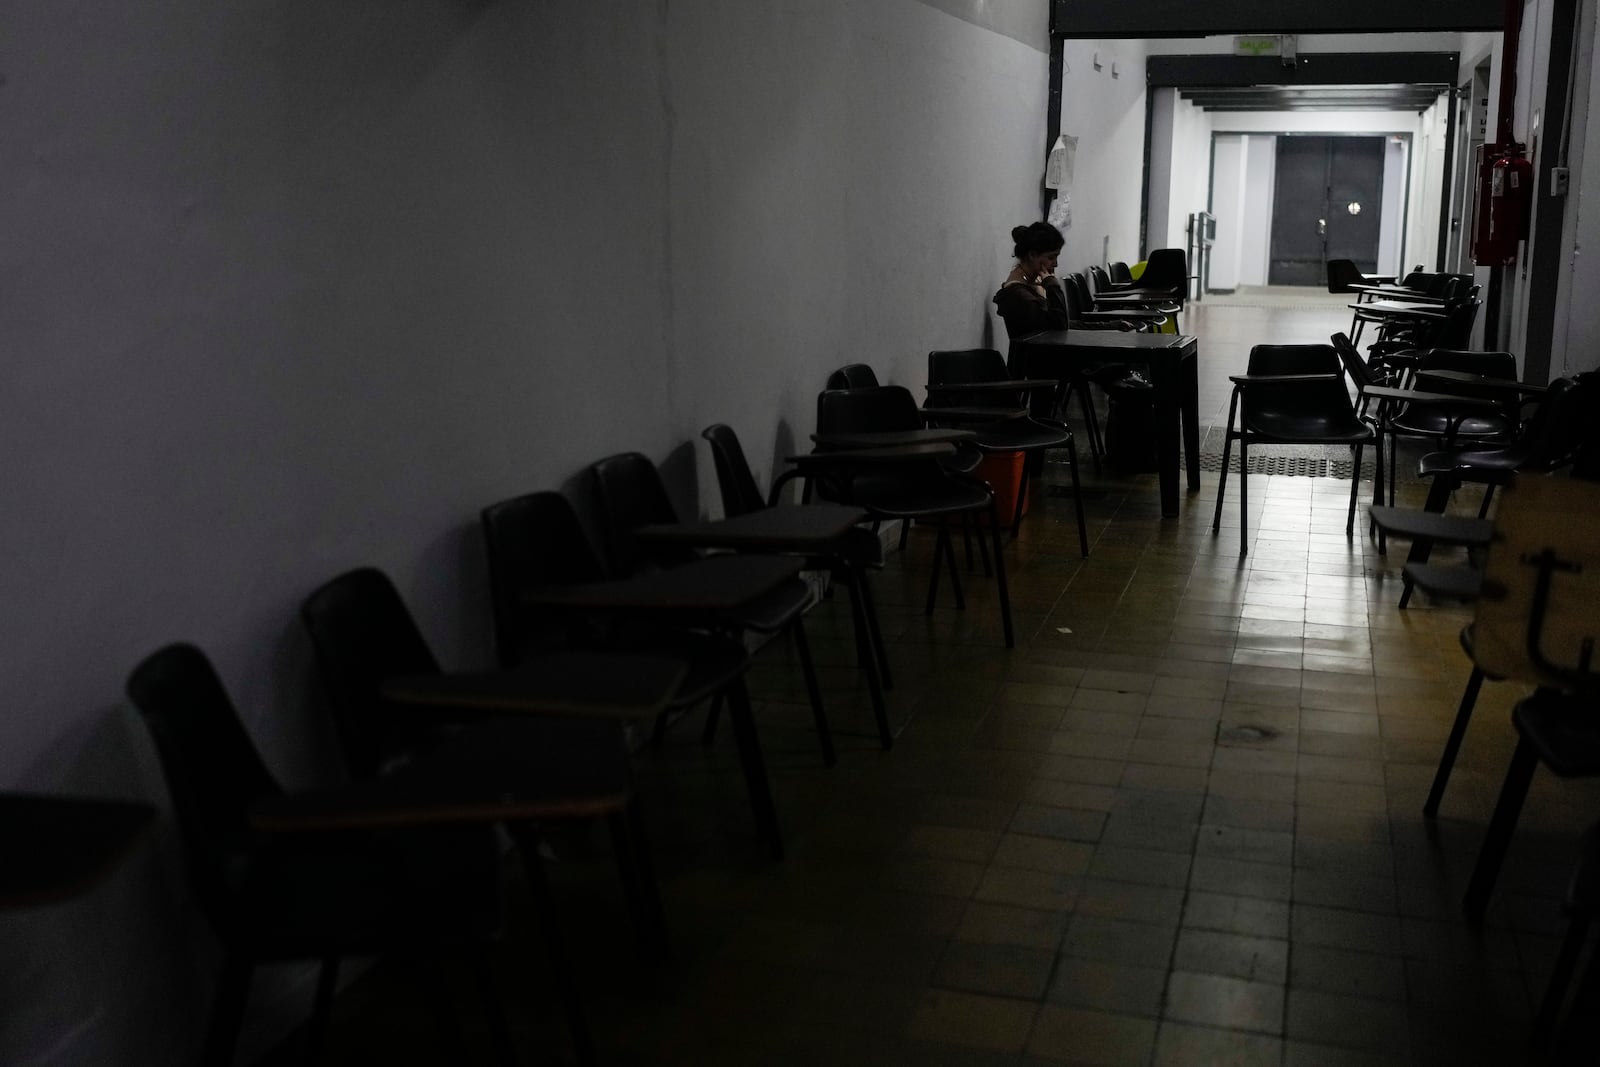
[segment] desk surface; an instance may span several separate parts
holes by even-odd
[[[155,815],[153,807],[139,803],[7,792],[0,794],[0,854],[6,858],[0,866],[0,908],[24,907],[63,901],[92,888],[118,865]]]
[[[382,698],[397,704],[477,712],[612,717],[653,717],[667,708],[688,670],[679,660],[640,654],[574,651],[541,656],[521,666],[507,670],[409,676],[387,680],[381,687]]]
[[[648,573],[624,580],[541,587],[527,591],[521,599],[529,606],[655,615],[701,617],[735,611],[794,578],[805,564],[803,560],[790,557],[751,555],[727,555],[702,558],[673,568]]]
[[[1521,383],[1511,379],[1498,379],[1463,371],[1419,368],[1416,375],[1419,382],[1434,381],[1449,384],[1453,387],[1464,387],[1479,394],[1494,397],[1512,393],[1528,395],[1537,395],[1548,391],[1546,386]]]
[[[1353,291],[1377,297],[1387,297],[1403,301],[1442,306],[1448,302],[1445,297],[1430,296],[1420,291],[1395,285],[1371,284],[1358,284],[1347,287]]]
[[[1442,319],[1447,316],[1440,306],[1393,300],[1375,300],[1362,303],[1351,303],[1346,306],[1359,312],[1393,316],[1405,316],[1428,319]]]
[[[1145,351],[1187,348],[1196,345],[1195,335],[1078,330],[1050,330],[1019,339],[1016,343],[1037,347],[1078,348],[1091,348],[1130,351]]]
[[[949,444],[973,440],[975,435],[974,431],[948,428],[927,428],[923,429],[896,431],[867,431],[821,434],[812,434],[810,438],[825,450],[838,449],[868,449],[878,447],[893,447],[929,444]]]
[[[445,745],[392,772],[336,788],[281,795],[263,800],[251,812],[251,826],[266,832],[329,832],[590,817],[623,809],[629,796],[625,750],[619,724],[579,720],[509,720],[495,720],[470,728]]]
[[[919,462],[953,456],[957,452],[955,445],[948,441],[883,447],[831,448],[810,453],[786,456],[785,462],[810,468],[853,466],[868,464],[889,464],[907,462]]]
[[[869,517],[865,511],[854,507],[824,503],[804,505],[783,504],[721,520],[691,523],[650,525],[634,531],[634,537],[654,543],[708,548],[790,550],[824,549]]]

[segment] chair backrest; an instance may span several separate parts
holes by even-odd
[[[1003,382],[1010,378],[1004,357],[994,349],[936,350],[928,353],[928,382],[935,385],[957,385],[975,383]],[[936,397],[930,394],[925,407],[967,407],[1013,409],[1022,406],[1023,398],[1020,392],[1015,394],[982,391],[971,393],[942,392]]]
[[[613,578],[627,577],[647,568],[651,561],[664,559],[660,553],[645,554],[633,534],[640,527],[652,524],[674,524],[681,521],[654,462],[639,452],[626,452],[607,457],[591,465],[588,474],[596,496],[598,525],[609,572]],[[684,559],[693,553],[682,552]]]
[[[1419,372],[1426,370],[1446,370],[1470,373],[1501,380],[1514,381],[1517,377],[1517,365],[1515,356],[1511,352],[1499,351],[1491,352],[1441,348],[1425,351],[1418,359],[1415,369]],[[1449,388],[1440,388],[1436,391],[1449,392]],[[1426,386],[1432,390],[1436,386]]]
[[[1327,288],[1329,293],[1348,293],[1353,291],[1353,286],[1365,283],[1365,277],[1353,260],[1346,259],[1331,259],[1326,262]]]
[[[391,580],[380,570],[368,567],[346,572],[324,584],[304,599],[300,615],[311,639],[349,771],[357,780],[377,774],[389,758],[412,749],[422,735],[406,730],[379,694],[383,683],[391,678],[438,673],[440,666]]]
[[[935,350],[928,354],[928,379],[931,384],[961,384],[1005,381],[1010,378],[1004,359],[998,351],[991,349],[968,349],[964,350]]]
[[[1302,414],[1335,413],[1345,414],[1354,411],[1341,372],[1341,357],[1333,345],[1305,344],[1301,345],[1257,345],[1251,348],[1246,371],[1250,375],[1331,375],[1335,377],[1323,382],[1270,383],[1251,388],[1244,396],[1251,411]]]
[[[1092,309],[1093,303],[1087,282],[1082,273],[1076,272],[1060,277],[1066,303],[1069,322],[1076,319],[1084,312]]]
[[[130,673],[126,692],[151,733],[166,780],[184,849],[189,882],[201,905],[214,920],[222,914],[230,895],[228,874],[249,846],[248,812],[258,801],[281,792],[248,736],[218,676],[205,654],[191,644],[172,644],[148,656]]]
[[[1174,299],[1184,300],[1188,293],[1188,283],[1186,253],[1181,248],[1154,249],[1149,255],[1146,268],[1139,281],[1139,288],[1146,290],[1169,292]]]
[[[1288,375],[1339,374],[1342,363],[1333,345],[1317,344],[1263,345],[1252,346],[1248,360],[1247,373],[1253,375]]]
[[[1130,269],[1127,263],[1122,261],[1117,261],[1109,264],[1108,273],[1113,284],[1122,285],[1131,285],[1133,280]]]
[[[1474,299],[1450,307],[1444,320],[1434,338],[1434,347],[1462,350],[1470,343],[1471,335],[1482,301]]]
[[[1109,294],[1115,288],[1111,281],[1107,272],[1101,267],[1097,265],[1089,265],[1086,270],[1092,294]]]
[[[763,509],[768,504],[760,491],[737,436],[730,426],[718,423],[706,428],[701,435],[710,444],[725,515],[734,517]]]
[[[1600,372],[1589,372],[1570,378],[1561,378],[1549,384],[1522,437],[1512,447],[1522,449],[1524,453],[1516,468],[1520,471],[1547,472],[1573,465],[1600,442]]]
[[[914,430],[923,427],[917,403],[908,390],[901,386],[881,386],[875,388],[828,390],[819,394],[817,404],[817,430],[818,434]]]
[[[560,492],[542,491],[517,497],[483,508],[480,518],[487,551],[491,603],[497,661],[503,668],[519,664],[530,649],[559,647],[571,643],[574,620],[567,617],[544,617],[522,605],[524,592],[541,587],[604,581],[605,568],[570,502]]]
[[[1332,335],[1331,339],[1332,345],[1344,369],[1360,391],[1372,386],[1385,384],[1385,380],[1375,373],[1373,367],[1365,361],[1360,352],[1346,334],[1340,332]]]
[[[1435,276],[1433,273],[1427,272],[1417,267],[1403,277],[1400,282],[1401,287],[1421,291],[1426,291]]]
[[[826,388],[831,390],[838,389],[873,388],[880,384],[875,373],[869,365],[863,363],[847,364],[832,372],[827,379]]]

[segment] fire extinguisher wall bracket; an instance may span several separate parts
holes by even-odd
[[[1515,141],[1479,146],[1475,168],[1476,176],[1472,236],[1472,259],[1479,266],[1502,266],[1514,262],[1520,242],[1527,238],[1534,180],[1532,162],[1526,158],[1524,145]]]

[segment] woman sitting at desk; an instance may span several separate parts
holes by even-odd
[[[1070,322],[1065,292],[1054,273],[1064,240],[1060,232],[1049,223],[1041,221],[1013,228],[1014,254],[1018,261],[992,299],[1006,326],[1008,337],[1015,339],[1051,329],[1066,329]]]

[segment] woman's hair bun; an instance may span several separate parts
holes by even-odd
[[[1011,231],[1011,237],[1015,243],[1021,243],[1029,236],[1029,227],[1026,225],[1015,226]]]

